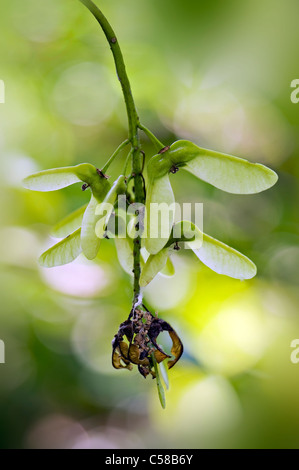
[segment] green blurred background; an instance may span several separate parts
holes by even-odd
[[[30,0],[1,2],[0,77],[6,84],[6,104],[0,104],[0,206],[1,210],[0,245],[0,338],[5,342],[6,364],[0,364],[0,448],[252,448],[299,447],[299,366],[290,361],[292,339],[299,338],[298,296],[299,249],[298,245],[299,105],[290,103],[291,81],[298,77],[299,5],[298,0],[219,0],[211,1],[179,0],[98,0],[119,35],[141,120],[168,144],[179,138],[188,138],[199,145],[267,164],[279,173],[279,183],[267,192],[249,197],[225,194],[185,173],[173,183],[176,196],[180,202],[204,202],[204,231],[246,253],[259,266],[256,279],[243,282],[215,274],[188,253],[175,258],[176,274],[173,278],[158,277],[145,291],[146,302],[177,329],[185,345],[185,355],[170,374],[171,383],[165,412],[160,407],[154,381],[143,379],[137,372],[117,371],[111,368],[111,340],[131,308],[131,279],[119,268],[112,240],[105,242],[95,263],[80,259],[68,266],[46,270],[36,264],[40,253],[54,242],[48,235],[53,224],[89,198],[77,185],[56,193],[42,194],[22,190],[21,179],[34,171],[88,161],[100,167],[126,137],[126,115],[109,47],[92,15],[77,0]],[[148,157],[155,151],[145,138],[144,145]],[[112,167],[111,176],[116,177],[124,161]]]

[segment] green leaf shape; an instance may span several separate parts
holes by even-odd
[[[108,180],[104,177],[100,175],[97,174],[97,176],[90,184],[91,189],[93,194],[99,202],[103,201],[109,191],[111,187],[111,185]]]
[[[166,245],[167,248],[175,243],[183,243],[187,246],[181,245],[182,248],[198,249],[202,246],[203,240],[203,233],[193,222],[186,220],[178,222],[173,226],[169,239],[168,243]]]
[[[247,257],[233,248],[203,233],[192,222],[186,221],[181,221],[174,226],[167,244],[160,252],[155,255],[150,255],[142,271],[140,279],[140,284],[143,288],[150,283],[155,277],[160,272],[165,268],[168,259],[173,253],[177,252],[175,249],[175,243],[178,243],[180,248],[191,248],[195,254],[202,262],[216,273],[228,276],[232,278],[243,280],[253,278],[256,274],[257,270],[255,264]],[[176,233],[176,227],[183,226],[184,230],[179,238]],[[194,240],[189,241],[191,233],[196,229]]]
[[[182,248],[186,244],[188,248],[199,248],[202,246],[203,234],[191,221],[180,221],[173,226],[169,239],[164,248],[156,254],[149,256],[141,273],[140,284],[143,288],[152,281],[159,272],[163,274],[168,273],[165,275],[174,275],[174,267],[170,258],[172,254],[177,252],[174,246],[177,243],[183,242]]]
[[[85,204],[85,205],[81,207],[74,211],[64,218],[52,228],[52,236],[59,238],[65,237],[76,230],[81,227],[82,222],[84,213],[88,205],[89,204]]]
[[[103,200],[104,203],[109,203],[113,205],[114,205],[115,202],[118,196],[118,195],[125,194],[126,192],[125,176],[122,175],[118,177],[118,178],[113,184],[112,186],[105,196]],[[96,214],[101,215],[101,209],[99,205],[99,207]]]
[[[92,260],[96,257],[100,247],[101,240],[103,237],[99,237],[96,230],[97,224],[99,220],[98,213],[98,206],[101,205],[104,198],[107,198],[111,190],[111,186],[106,179],[101,177],[99,189],[98,187],[97,191],[92,191],[92,196],[90,202],[85,210],[82,222],[81,239],[81,244],[83,252],[87,259]]]
[[[137,215],[135,218],[134,216],[128,221],[127,228],[127,233],[129,237],[130,237],[133,241],[135,237],[136,239],[136,227],[135,229],[137,222],[138,224],[138,219]]]
[[[153,353],[152,355],[151,355],[154,367],[156,378],[157,387],[159,399],[162,407],[164,410],[166,407],[166,401],[165,392],[160,376],[159,370],[159,366]]]
[[[188,141],[181,140],[176,142],[171,146],[168,157],[174,165],[181,166],[186,170],[202,180],[226,192],[236,194],[252,194],[260,192],[270,188],[277,182],[278,178],[277,174],[272,170],[261,164],[250,162],[244,159],[221,153],[199,147]]]
[[[175,272],[175,268],[171,259],[171,258],[168,257],[166,262],[165,267],[159,272],[165,276],[170,277],[174,276]]]
[[[82,251],[80,238],[81,232],[80,228],[74,232],[61,241],[50,248],[40,256],[39,260],[39,264],[44,267],[48,268],[60,266],[70,263],[78,257]]]
[[[83,252],[87,259],[92,260],[96,257],[99,250],[101,241],[96,234],[96,225],[98,219],[96,215],[96,209],[99,203],[99,201],[92,195],[90,202],[85,210],[82,222],[81,235],[81,245]]]
[[[133,275],[133,243],[131,239],[127,238],[116,238],[114,239],[117,252],[118,259],[120,264],[124,271],[130,275]]]
[[[204,264],[217,273],[228,276],[232,278],[243,280],[252,278],[256,275],[257,269],[254,263],[247,257],[231,247],[203,233],[203,243],[201,248],[193,250],[196,255]]]
[[[114,208],[114,205],[116,201],[118,196],[122,194],[125,194],[126,190],[125,180],[125,176],[121,175],[114,183],[110,189],[105,196],[105,197],[101,203],[97,205],[95,213],[97,217],[97,221],[95,229],[97,237],[100,239],[104,237],[105,231]]]
[[[168,174],[171,168],[172,164],[169,151],[166,152],[162,154],[160,154],[154,155],[149,161],[147,165],[147,171],[149,178],[153,179],[160,178]]]
[[[191,173],[200,179],[224,191],[235,194],[252,194],[260,192],[270,188],[277,182],[278,178],[277,174],[272,170],[261,164],[253,163],[241,158],[206,149],[197,146],[192,142],[184,140],[180,140],[172,144],[169,149],[165,153],[156,155],[152,157],[148,164],[148,173],[151,179],[158,179],[171,172],[175,173],[180,168],[184,169]]]
[[[164,269],[167,264],[168,259],[175,251],[173,247],[166,247],[158,253],[154,255],[150,255],[146,262],[144,267],[141,273],[140,280],[140,286],[143,287],[147,286],[156,276],[160,272]]]
[[[167,215],[159,216],[158,212],[154,211],[150,204],[156,204],[162,208],[163,206],[167,211],[167,207],[170,207],[175,204],[174,194],[170,183],[168,173],[159,179],[152,179],[149,181],[146,205],[146,216],[145,225],[146,229],[145,248],[151,254],[156,254],[164,247],[168,240],[175,217],[174,210],[170,210]],[[157,217],[153,217],[156,213]]]
[[[23,180],[24,187],[31,190],[45,192],[58,190],[79,182],[84,182],[90,185],[100,178],[96,168],[93,165],[86,163],[74,166],[51,169],[42,171],[29,176]]]
[[[96,214],[95,212],[96,219],[95,232],[98,239],[101,239],[105,237],[106,229],[109,222],[109,220],[113,211],[113,206],[111,203],[107,202],[101,202],[103,203],[97,205],[96,208]]]
[[[133,240],[129,237],[123,238],[115,237],[114,239],[117,252],[118,259],[121,266],[124,271],[129,275],[133,276],[133,251],[134,249],[133,244]],[[140,264],[142,270],[145,264],[143,257],[143,254],[141,253]]]

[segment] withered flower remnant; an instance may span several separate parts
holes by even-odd
[[[170,324],[163,320],[154,316],[154,315],[142,306],[137,308],[131,312],[128,319],[120,325],[119,329],[112,342],[112,364],[114,368],[132,370],[132,364],[137,365],[140,373],[145,379],[150,373],[153,379],[157,377],[154,368],[154,359],[158,364],[167,359],[171,359],[168,363],[168,369],[172,368],[180,358],[183,352],[183,344],[175,331]],[[171,353],[174,358],[164,352],[157,342],[158,335],[163,331],[167,331],[172,341]]]

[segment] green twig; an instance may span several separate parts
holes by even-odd
[[[133,151],[133,149],[131,149],[128,155],[127,155],[124,167],[122,174],[125,176],[127,172],[127,168],[131,157],[132,157]]]
[[[118,155],[123,149],[124,148],[128,145],[130,141],[128,140],[126,140],[118,147],[109,159],[101,170],[103,174],[105,174],[110,166]]]
[[[156,147],[158,151],[159,151],[166,147],[162,142],[158,140],[156,136],[147,128],[141,124],[139,122],[139,129],[143,131],[146,134]]]
[[[145,195],[143,183],[141,149],[138,132],[139,126],[139,119],[133,97],[129,80],[127,74],[123,56],[115,32],[106,18],[99,8],[90,0],[80,0],[90,11],[99,23],[106,37],[111,49],[114,59],[117,75],[121,85],[126,106],[129,129],[129,140],[132,146],[132,176],[134,177],[135,199],[136,203],[145,204]],[[140,262],[141,238],[137,237],[134,241],[134,306],[140,299],[140,287],[139,283],[141,271]]]
[[[117,74],[122,88],[128,116],[129,130],[129,137],[133,145],[136,143],[136,137],[139,120],[132,93],[123,57],[115,32],[107,19],[99,8],[90,0],[80,0],[80,2],[86,6],[96,19],[100,25],[106,37],[111,49],[114,58]]]

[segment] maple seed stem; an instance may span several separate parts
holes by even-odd
[[[130,83],[128,78],[124,61],[117,37],[111,25],[100,9],[94,4],[92,0],[80,0],[80,2],[88,8],[100,25],[106,37],[111,49],[114,59],[117,75],[121,85],[127,110],[129,127],[129,139],[134,147],[138,146],[137,137],[139,120],[131,89]]]
[[[122,52],[116,35],[111,25],[100,9],[90,0],[80,0],[81,3],[86,6],[96,19],[100,25],[106,37],[113,55],[116,68],[117,75],[120,82],[123,93],[128,118],[129,134],[129,141],[132,146],[132,175],[134,173],[135,203],[145,204],[145,196],[142,171],[143,169],[143,160],[141,157],[141,146],[138,132],[140,123],[132,93],[130,83],[127,74]],[[134,276],[134,305],[140,297],[140,277],[141,273],[140,260],[141,240],[138,236],[134,241],[134,258],[133,262]]]
[[[105,165],[102,169],[101,171],[105,174],[110,166],[121,151],[129,144],[129,140],[127,140],[120,144],[120,145],[115,151],[109,159]]]
[[[147,128],[143,125],[139,123],[139,129],[143,131],[153,143],[156,147],[158,152],[162,151],[161,150],[161,149],[165,148],[165,145],[157,139],[157,137]]]

